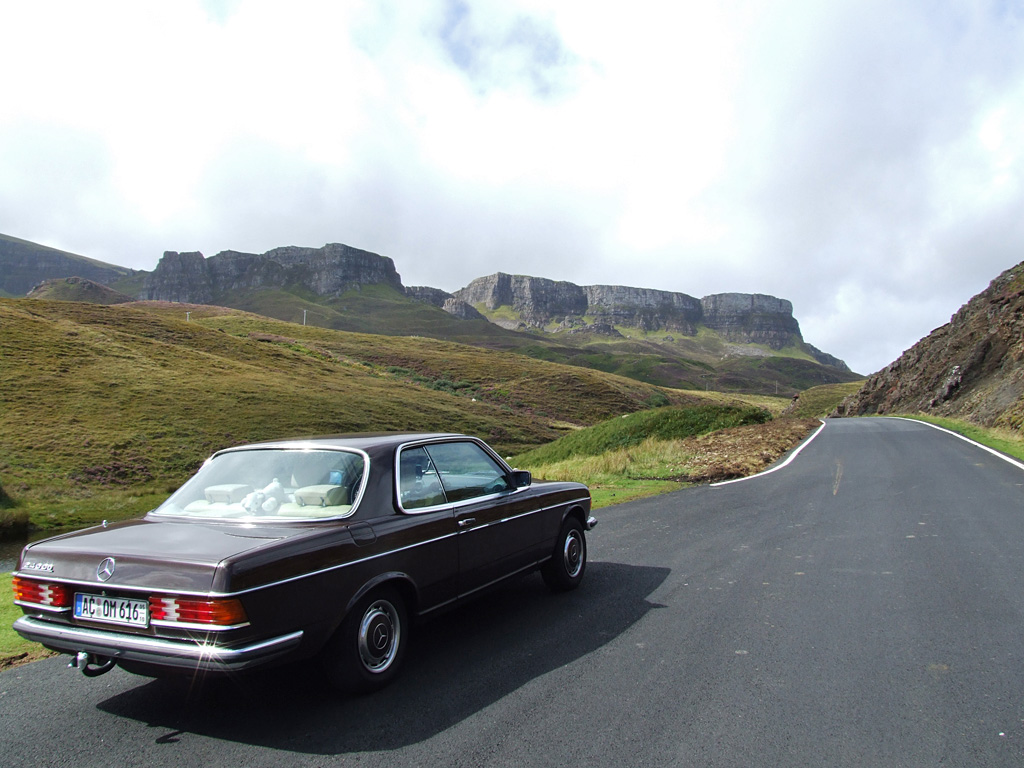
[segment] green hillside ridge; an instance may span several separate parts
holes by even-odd
[[[439,308],[411,299],[388,285],[361,285],[334,297],[320,296],[300,287],[284,286],[224,293],[214,297],[212,304],[241,310],[267,317],[302,324],[305,310],[307,325],[344,331],[394,336],[418,335],[475,344],[479,346],[512,350],[522,344],[521,335],[506,330],[484,320],[461,320]]]
[[[131,297],[114,290],[105,285],[81,277],[68,277],[50,280],[38,285],[29,292],[28,298],[51,301],[74,301],[108,305],[126,303],[134,301]]]
[[[0,246],[4,249],[16,249],[41,256],[50,254],[62,256],[92,266],[128,274],[131,270],[77,254],[46,246],[30,241],[0,233]]]
[[[36,285],[47,280],[71,277],[82,277],[107,284],[112,281],[125,278],[132,274],[132,270],[0,233],[0,297],[13,297],[24,296]]]

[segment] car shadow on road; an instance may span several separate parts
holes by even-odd
[[[150,681],[98,703],[98,708],[113,715],[142,722],[154,729],[155,742],[172,743],[187,733],[299,753],[322,754],[391,750],[429,739],[539,677],[579,660],[617,638],[658,605],[646,599],[667,577],[671,569],[591,561],[584,584],[573,593],[549,594],[537,575],[523,578],[459,609],[416,627],[401,676],[385,690],[366,696],[344,696],[325,689],[308,669],[282,668],[227,681],[206,682],[199,691],[163,681]],[[572,706],[573,691],[566,691],[567,706]]]

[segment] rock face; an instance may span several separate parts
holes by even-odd
[[[493,320],[508,327],[524,326],[542,328],[555,324],[578,331],[582,323],[595,327],[633,327],[646,331],[668,330],[690,336],[696,335],[699,324],[718,332],[724,339],[737,343],[759,343],[776,350],[803,342],[798,323],[792,314],[792,302],[765,295],[730,293],[713,295],[698,299],[682,293],[620,286],[581,286],[539,278],[498,273],[474,281],[453,295],[469,304],[492,311],[508,306],[517,317]],[[814,350],[822,357],[819,362],[846,370],[845,362]]]
[[[966,419],[984,426],[1002,426],[1018,430],[1024,425],[1024,266],[1023,262],[995,279],[986,290],[974,297],[954,315],[949,323],[937,329],[901,355],[899,359],[869,378],[860,392],[844,401],[834,416],[923,412]]]
[[[440,289],[422,286],[407,286],[404,290],[406,296],[420,302],[440,308],[444,306],[447,301],[453,298],[450,294]]]
[[[180,253],[172,251],[165,252],[155,270],[146,276],[140,298],[191,303],[210,303],[220,294],[269,287],[296,286],[323,296],[339,295],[352,287],[369,284],[385,284],[403,292],[400,278],[391,259],[341,244],[328,244],[319,249],[294,247],[276,248],[261,255],[229,251],[221,252],[207,259],[199,252]]]
[[[146,276],[140,298],[145,299],[200,304],[210,304],[213,298],[213,281],[207,261],[200,252],[190,252],[182,253],[167,251],[163,255],[154,272]]]
[[[456,292],[453,296],[471,306],[483,305],[492,311],[507,305],[519,316],[518,320],[497,318],[493,321],[505,327],[516,328],[521,324],[541,328],[555,319],[585,314],[588,305],[585,291],[575,284],[534,277],[498,273],[472,281],[467,287]]]
[[[633,288],[620,286],[590,286],[583,288],[588,304],[587,314],[593,316],[596,322],[611,325],[635,327],[645,331],[670,330],[689,335],[696,334],[696,325],[701,322],[702,310],[700,301],[689,295],[652,289]]]
[[[701,299],[703,314],[703,323],[730,341],[764,344],[777,351],[797,340],[802,340],[798,323],[792,314],[792,304],[787,300],[759,294],[726,293],[707,296]]]

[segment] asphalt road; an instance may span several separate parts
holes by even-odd
[[[89,680],[52,658],[0,674],[0,764],[7,766],[240,766],[321,765],[400,766],[1022,766],[1024,750],[1024,470],[928,426],[893,419],[832,420],[789,466],[771,474],[722,487],[702,487],[599,511],[600,525],[589,535],[590,563],[584,585],[574,593],[551,596],[534,575],[419,628],[403,675],[393,687],[370,697],[334,698],[306,674],[288,670],[191,691],[121,672]]]

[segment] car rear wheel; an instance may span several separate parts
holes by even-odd
[[[347,615],[322,653],[323,667],[330,682],[339,689],[354,692],[370,692],[384,687],[396,677],[404,655],[407,643],[407,613],[404,602],[396,589],[385,587],[371,592],[359,601]]]
[[[569,518],[564,523],[559,534],[552,556],[541,570],[542,577],[549,588],[555,591],[567,591],[578,587],[584,575],[586,564],[586,542],[583,528],[579,521],[574,518]]]

